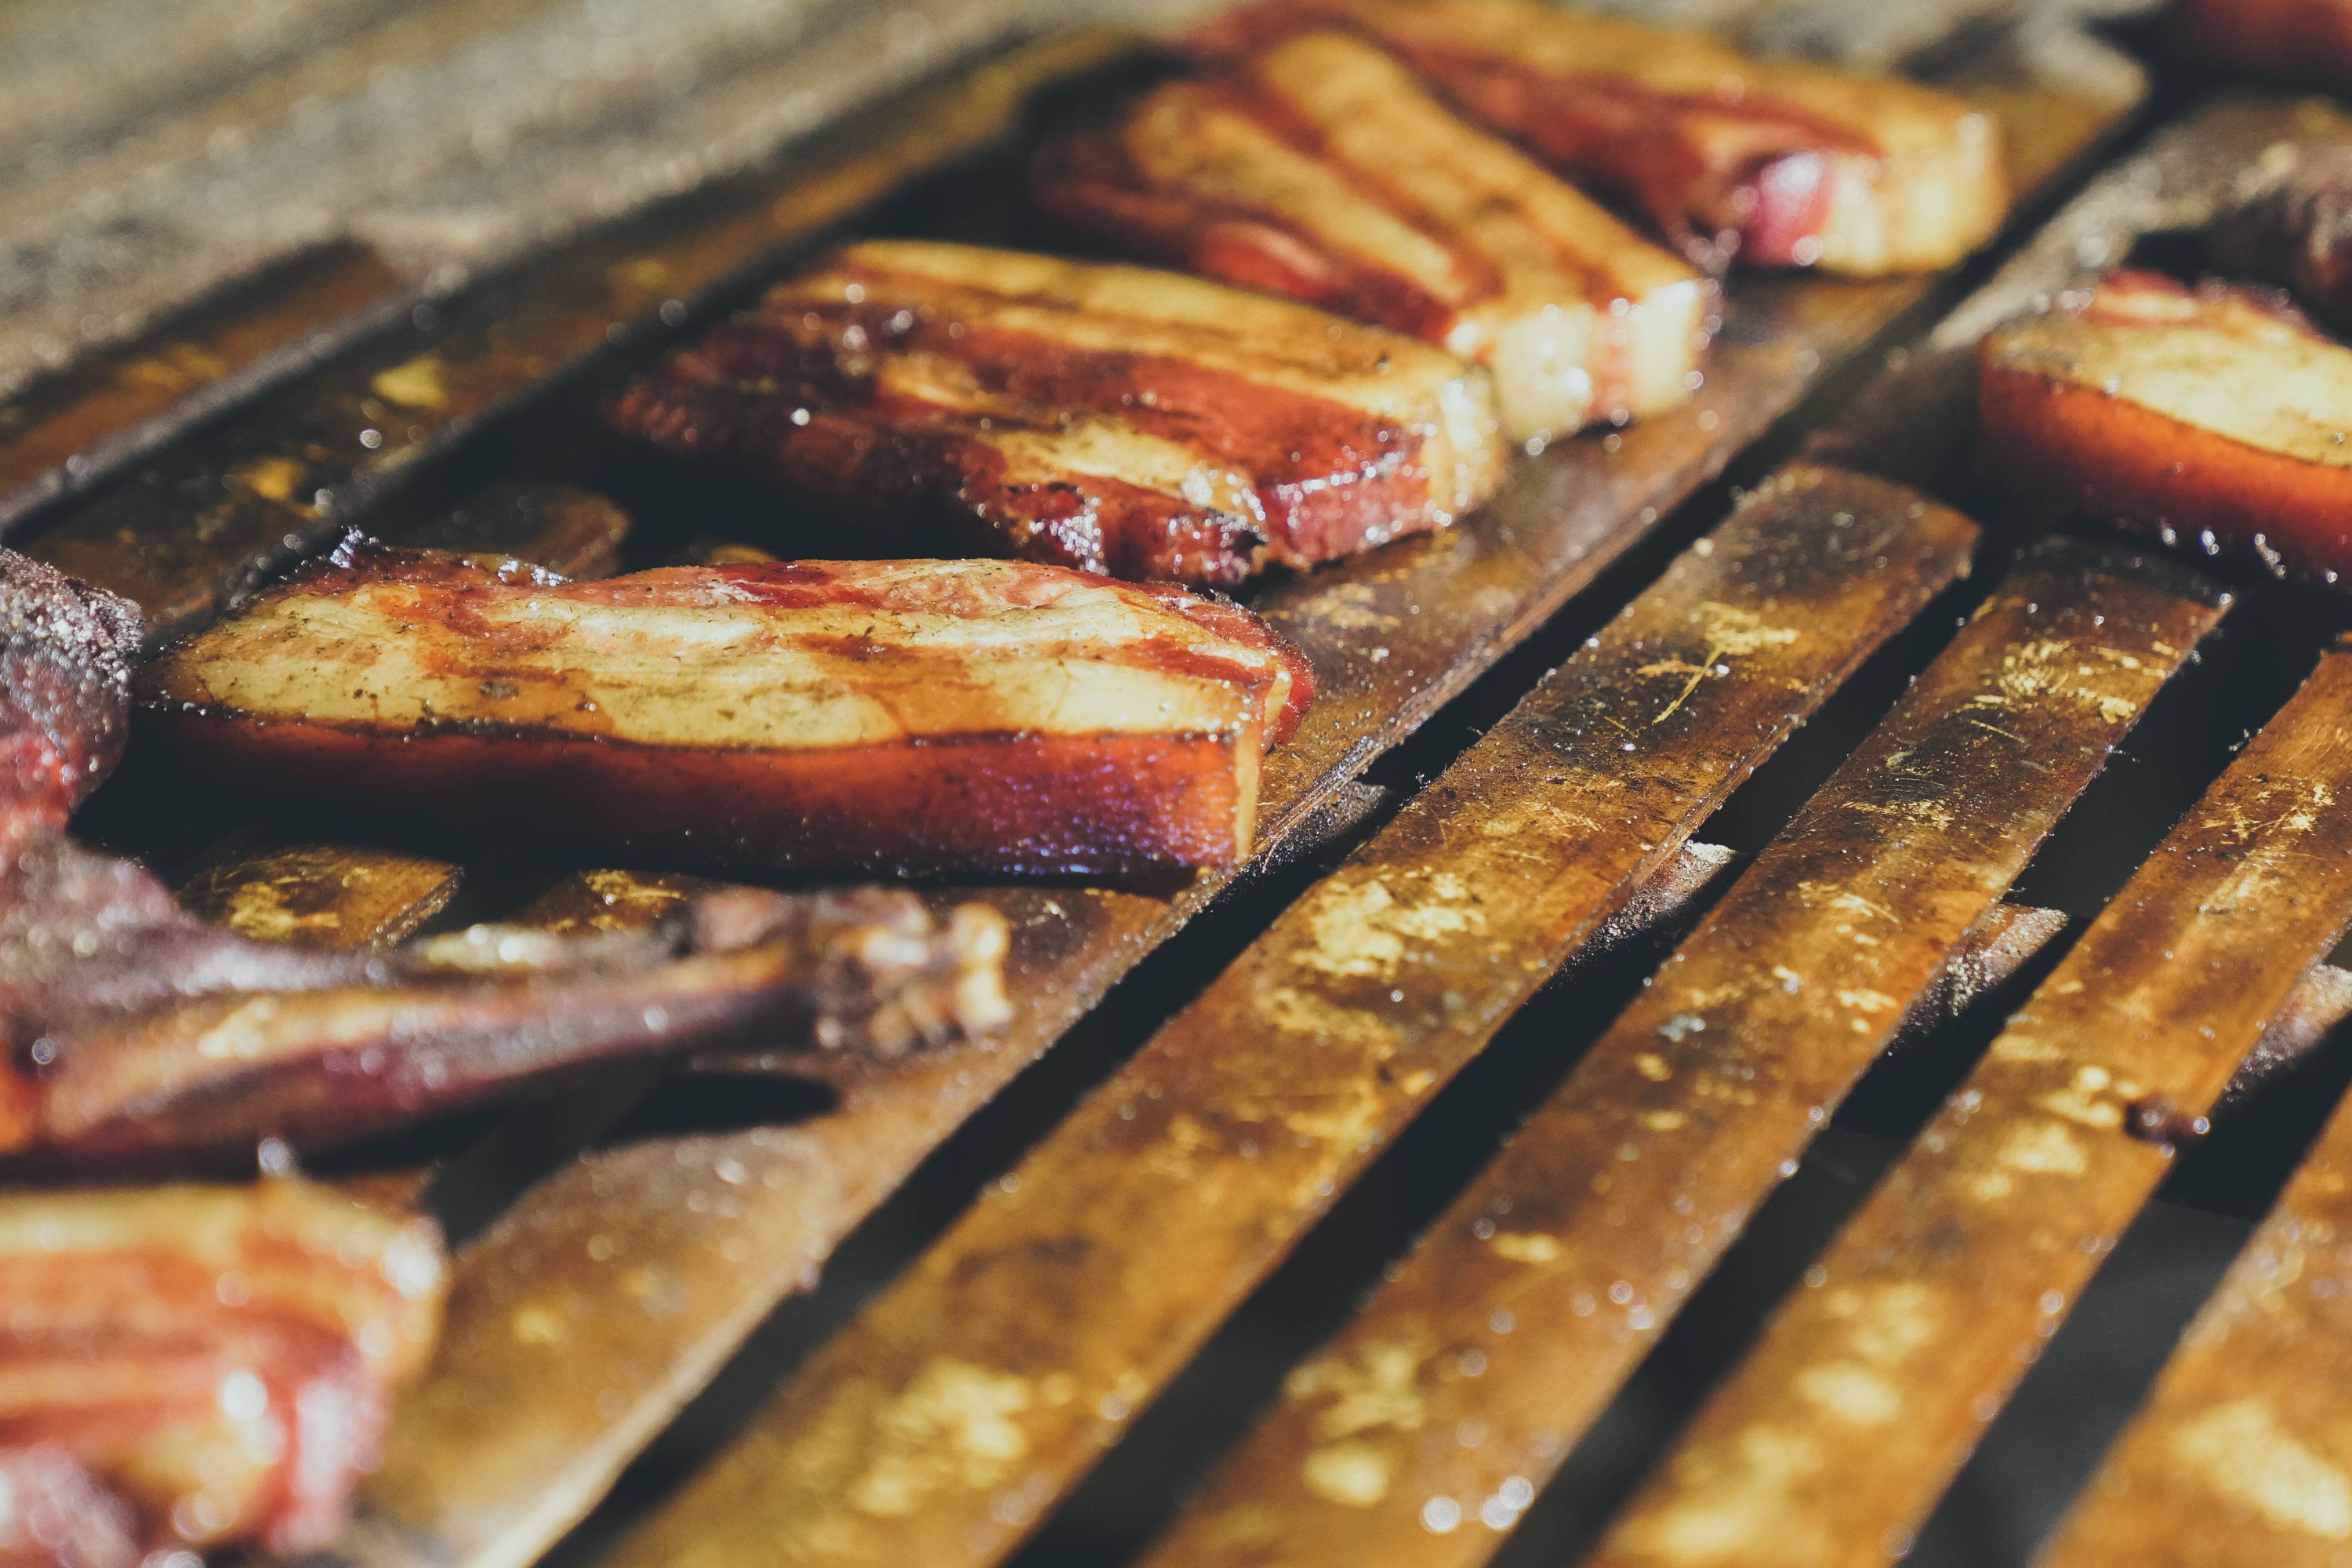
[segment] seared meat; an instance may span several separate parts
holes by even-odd
[[[2019,495],[2060,503],[2205,550],[2257,555],[2273,569],[2336,580],[2352,563],[2352,350],[2323,338],[2281,300],[2212,283],[2194,291],[2152,273],[2117,272],[2052,311],[1995,331],[1980,347],[1977,455],[1984,477]]]
[[[1225,57],[1306,26],[1342,22],[1381,40],[1475,118],[1516,139],[1559,170],[1642,210],[1698,263],[1716,268],[1733,257],[1753,265],[1809,266],[1861,276],[1932,269],[1955,262],[1995,233],[2009,204],[2005,173],[1994,121],[1961,100],[1916,85],[1803,62],[1751,58],[1709,38],[1529,0],[1273,0],[1222,19],[1199,35],[1197,48]]]
[[[1666,408],[1688,397],[1714,320],[1712,285],[1508,144],[1461,121],[1382,49],[1351,33],[1322,32],[1292,37],[1235,58],[1213,79],[1171,81],[1146,94],[1109,125],[1054,142],[1039,157],[1034,192],[1045,213],[1097,241],[1251,287],[1287,294],[1443,345],[1494,370],[1507,430],[1518,442],[1564,435],[1594,418],[1622,419]]]
[[[140,637],[135,612],[47,569],[0,551],[0,599],[11,634],[0,656],[0,751],[20,762],[0,803],[0,1047],[28,1071],[0,1065],[0,1150],[54,1161],[242,1148],[273,1133],[301,1148],[331,1144],[449,1106],[478,1102],[595,1059],[734,1040],[753,1030],[761,1044],[896,1052],[1000,1023],[1005,925],[992,910],[966,905],[941,927],[910,893],[877,889],[793,896],[744,889],[703,893],[645,933],[570,937],[484,926],[386,954],[326,952],[254,942],[187,915],[143,868],[77,847],[61,830],[65,815],[119,754],[130,699],[122,660]],[[450,559],[493,583],[498,570]]]
[[[202,1549],[248,1541],[281,1555],[323,1546],[343,1525],[354,1480],[374,1464],[393,1391],[421,1371],[437,1334],[446,1276],[439,1236],[429,1221],[394,1218],[295,1180],[249,1185],[19,1193],[0,1197],[0,1560],[71,1568],[131,1568],[145,1550]]]
[[[1449,522],[1493,493],[1506,461],[1485,374],[1446,354],[1315,311],[1170,274],[930,242],[856,245],[664,364],[616,401],[609,418],[617,429],[672,455],[729,460],[763,473],[820,515],[871,528],[942,518],[978,550],[1126,578],[1230,585],[1266,564],[1306,566]]]
[[[707,862],[824,868],[1090,872],[1232,863],[1251,844],[1260,754],[1293,729],[1310,689],[1306,662],[1244,611],[1174,589],[1137,588],[1050,566],[993,562],[803,562],[660,570],[577,584],[430,552],[379,551],[325,561],[160,659],[142,675],[143,721],[194,770],[261,787],[295,788]]]
[[[2173,0],[2165,18],[2173,52],[2200,68],[2305,84],[2339,90],[2352,84],[2352,4],[2345,0]]]
[[[2338,332],[2352,331],[2352,143],[2323,143],[2273,148],[2263,159],[2266,179],[2251,197],[2216,222],[2208,240],[2215,262],[2229,271],[2268,280],[2289,288],[2313,313]]]

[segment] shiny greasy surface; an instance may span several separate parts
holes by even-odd
[[[2004,584],[1909,689],[1902,702],[1764,852],[1488,1168],[1459,1194],[1389,1282],[1318,1356],[1292,1372],[1279,1402],[1179,1520],[1153,1563],[1460,1565],[1484,1561],[1502,1538],[1485,1525],[1441,1534],[1420,1527],[1431,1498],[1452,1499],[1461,1516],[1517,1515],[1510,1481],[1541,1487],[1905,1017],[2218,615],[2203,589],[2168,569],[2063,549],[2033,561]],[[1469,1418],[1487,1434],[1475,1448],[1453,1440]]]
[[[1493,494],[1507,461],[1486,375],[1440,350],[1312,310],[1178,275],[944,244],[897,240],[853,246],[661,366],[616,402],[610,424],[672,456],[732,461],[773,478],[811,511],[888,534],[916,521],[944,520],[971,548],[1126,577],[1232,584],[1266,564],[1307,565],[1451,521]]]
[[[1712,292],[1696,274],[1511,146],[1458,119],[1381,49],[1343,32],[1290,37],[1232,61],[1213,80],[1177,80],[1152,90],[1108,126],[1067,139],[1041,154],[1037,195],[1045,212],[1097,241],[1259,289],[1286,293],[1440,343],[1493,369],[1506,427],[1515,440],[1566,435],[1590,420],[1654,413],[1683,401],[1714,323]]]
[[[2352,353],[2266,299],[2213,283],[2193,291],[2154,274],[2111,273],[2091,293],[2065,296],[2054,310],[1995,331],[1980,347],[1977,438],[1979,471],[2005,489],[2158,532],[2168,542],[2211,542],[2281,570],[2333,579],[2352,568]]]
[[[1811,1568],[1888,1562],[1917,1526],[2100,1262],[2165,1176],[2170,1151],[2137,1127],[2142,1108],[2159,1104],[2181,1118],[2203,1116],[2308,968],[2340,937],[2352,910],[2352,656],[2331,653],[2092,924],[1842,1231],[1613,1530],[1596,1561],[1612,1568]]]
[[[923,1563],[936,1566],[998,1562],[1325,1208],[1382,1140],[1409,1118],[1847,672],[1964,568],[1974,528],[1893,488],[1816,468],[1785,476],[1693,549],[1365,847],[1306,896],[799,1373],[741,1439],[619,1549],[620,1564]],[[960,1447],[955,1412],[981,1405],[1001,1437],[981,1455]]]
[[[320,564],[168,654],[142,675],[149,727],[195,767],[260,786],[300,777],[349,795],[598,840],[774,865],[1098,870],[1155,863],[1223,863],[1247,852],[1260,752],[1294,728],[1312,685],[1306,664],[1244,612],[1170,589],[1134,588],[1054,567],[992,562],[811,562],[666,569],[583,584],[436,552],[377,552]]]
[[[2038,1560],[2044,1568],[2103,1568],[2123,1563],[2166,1568],[2331,1568],[2352,1528],[2352,1401],[2336,1369],[2342,1347],[2352,1341],[2352,1287],[2347,1287],[2347,1243],[2352,1240],[2352,1105],[2338,1110],[2176,1349],[2144,1405],[2083,1492],[2073,1517]]]
[[[1213,54],[1301,26],[1301,16],[1345,22],[1381,40],[1475,117],[1519,141],[1565,172],[1625,198],[1702,260],[1807,265],[1865,276],[1947,266],[1991,237],[2008,208],[2008,189],[1995,123],[1966,100],[1922,86],[1809,63],[1748,58],[1713,38],[1524,0],[1272,0],[1206,28],[1200,44]]]
[[[341,1527],[353,1480],[377,1459],[392,1390],[421,1372],[436,1332],[447,1279],[438,1235],[428,1221],[389,1217],[326,1190],[288,1178],[239,1187],[180,1185],[0,1194],[0,1297],[8,1306],[0,1331],[0,1446],[17,1450],[53,1444],[135,1508],[135,1534],[160,1551],[257,1540],[278,1553],[319,1547]]]

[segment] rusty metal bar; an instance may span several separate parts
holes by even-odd
[[[2152,698],[2221,614],[2211,591],[2174,568],[2064,544],[2048,547],[2006,582],[1689,938],[1491,1165],[1457,1197],[1391,1279],[1321,1353],[1292,1373],[1281,1399],[1210,1480],[1147,1561],[1152,1563],[1460,1565],[1484,1561],[1681,1305],[1876,1055]]]
[[[2342,1367],[2352,1322],[2352,1100],[2339,1107],[2168,1362],[2141,1411],[2124,1433],[2039,1563],[2042,1568],[2336,1568],[2352,1541],[2352,1405]],[[2340,1022],[2347,980],[2341,971],[2323,971]]]
[[[1594,1562],[1611,1568],[1718,1563],[1763,1568],[1888,1563],[1905,1554],[1916,1528],[2168,1167],[2167,1124],[2203,1115],[2307,970],[2338,938],[2352,907],[2352,652],[2332,652],[2075,944],[1812,1269],[1605,1541]]]
[[[618,1551],[621,1563],[997,1562],[1276,1261],[1385,1139],[1405,1121],[1842,678],[1964,567],[1976,531],[1963,519],[1884,486],[1814,468],[1786,476],[1701,542],[1348,862],[1307,894],[806,1366],[741,1440]]]

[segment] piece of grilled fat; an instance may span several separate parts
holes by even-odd
[[[976,550],[1137,580],[1230,585],[1267,565],[1307,566],[1453,521],[1495,491],[1508,458],[1485,372],[1424,344],[1290,303],[1174,274],[943,243],[889,240],[853,246],[667,362],[617,399],[607,416],[617,430],[669,454],[748,465],[818,515],[870,528],[942,519]]]
[[[2278,297],[2213,283],[2193,290],[2162,276],[2127,270],[1989,335],[1979,349],[1976,458],[1981,475],[2011,493],[2063,505],[2204,551],[2255,556],[2273,571],[2336,582],[2352,565],[2352,349],[2325,339]]]
[[[448,1275],[438,1232],[429,1221],[390,1215],[297,1179],[247,1184],[16,1192],[0,1197],[0,1474],[11,1483],[0,1500],[0,1550],[10,1563],[56,1563],[66,1568],[128,1568],[179,1552],[251,1543],[280,1556],[324,1546],[345,1524],[354,1482],[375,1464],[393,1393],[422,1371],[437,1336]]]
[[[1195,47],[1211,56],[1230,55],[1309,26],[1345,22],[1394,51],[1473,117],[1517,141],[1561,172],[1642,211],[1699,264],[1799,265],[1864,277],[1939,268],[1961,258],[1996,233],[2010,203],[2002,151],[1994,120],[1961,99],[1915,84],[1804,62],[1752,58],[1708,37],[1525,0],[1272,0],[1218,20],[1195,37]]]
[[[1310,302],[1426,340],[1489,366],[1495,376],[1506,430],[1518,443],[1563,436],[1591,421],[1654,414],[1689,397],[1717,316],[1713,284],[1511,145],[1460,119],[1382,48],[1352,33],[1323,30],[1287,37],[1234,58],[1211,79],[1167,81],[1126,108],[1112,122],[1054,141],[1039,154],[1034,195],[1045,215],[1100,243]]]
[[[1232,863],[1250,849],[1262,752],[1294,729],[1312,686],[1307,661],[1245,611],[1172,587],[1135,586],[1033,563],[982,561],[798,562],[662,569],[580,584],[437,552],[359,549],[322,561],[146,667],[139,688],[142,723],[190,769],[253,787],[305,789],[438,815],[472,826],[560,837],[695,862],[802,868],[1116,874]]]

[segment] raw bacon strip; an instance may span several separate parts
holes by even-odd
[[[1210,26],[1195,41],[1202,53],[1225,56],[1304,26],[1345,22],[1381,40],[1476,119],[1516,139],[1561,171],[1642,210],[1700,264],[1811,265],[1859,277],[1935,269],[1955,262],[1995,234],[2010,201],[1999,139],[1991,118],[1960,100],[1926,88],[1810,63],[1751,58],[1711,38],[1526,0],[1283,0],[1245,9]]]
[[[325,561],[151,665],[142,679],[143,721],[193,769],[256,787],[289,787],[706,862],[842,869],[1111,872],[1230,863],[1249,849],[1261,753],[1293,729],[1310,689],[1306,662],[1244,611],[1175,590],[1132,587],[1053,567],[1003,562],[814,562],[664,569],[585,584],[493,571],[462,557],[385,550]]]
[[[2047,313],[1995,331],[1979,348],[1978,465],[1985,479],[2016,494],[2060,504],[2204,550],[2257,556],[2273,570],[2335,581],[2352,567],[2352,353],[2321,336],[2281,300],[2217,284],[2192,290],[2153,273],[2118,272]]]
[[[981,550],[1127,578],[1229,584],[1266,565],[1307,566],[1450,521],[1493,493],[1506,464],[1485,375],[1447,354],[1296,306],[1169,274],[944,244],[900,241],[856,245],[665,364],[614,404],[614,427],[668,453],[751,465],[824,515],[871,527],[941,517]]]
[[[1439,344],[1487,365],[1495,374],[1507,432],[1522,442],[1568,434],[1590,420],[1650,414],[1686,399],[1714,321],[1712,285],[1508,144],[1462,121],[1381,48],[1350,33],[1317,31],[1239,57],[1212,80],[1174,80],[1151,90],[1107,127],[1052,143],[1039,158],[1035,195],[1045,214],[1102,243],[1256,289],[1284,293]]]
[[[429,1221],[394,1218],[295,1180],[250,1185],[16,1193],[0,1197],[0,1471],[12,1484],[0,1513],[0,1553],[11,1561],[128,1568],[131,1536],[157,1548],[206,1548],[249,1541],[280,1554],[323,1546],[343,1525],[355,1478],[374,1466],[391,1392],[420,1372],[436,1336],[447,1275],[438,1234]]]

